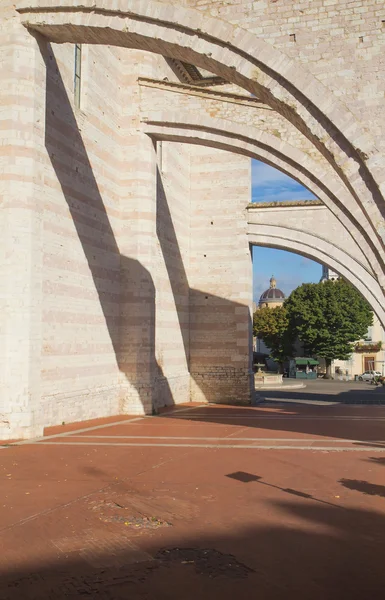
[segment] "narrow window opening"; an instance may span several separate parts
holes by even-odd
[[[296,42],[296,34],[294,33],[295,34],[291,34],[289,35],[291,43],[292,42]]]
[[[81,44],[75,44],[75,54],[74,77],[74,99],[76,108],[80,109],[81,103],[81,69],[82,53],[82,49]]]
[[[364,38],[365,37],[361,36],[359,38],[360,43],[363,43],[364,42]]]

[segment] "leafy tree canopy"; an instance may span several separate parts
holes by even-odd
[[[304,344],[307,352],[324,358],[329,362],[334,359],[347,360],[353,352],[353,344],[365,335],[369,326],[373,324],[373,314],[368,303],[356,289],[349,283],[342,279],[335,281],[328,281],[315,284],[304,284],[294,290],[284,304],[292,330]]]
[[[293,348],[293,340],[290,329],[287,310],[283,305],[273,308],[264,307],[255,311],[253,321],[253,331],[255,336],[261,338],[271,351],[271,356],[276,362],[281,363],[287,359],[292,355]]]

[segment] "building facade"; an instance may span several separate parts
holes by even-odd
[[[251,259],[246,232],[246,207],[250,198],[250,158],[223,150],[153,138],[143,131],[147,101],[160,110],[169,108],[169,100],[162,96],[163,87],[170,81],[183,96],[209,88],[223,90],[226,85],[192,68],[189,82],[182,64],[152,53],[97,45],[52,44],[40,37],[39,44],[20,22],[20,14],[2,2],[0,15],[2,43],[2,113],[1,206],[2,253],[0,260],[2,280],[0,346],[0,439],[41,435],[45,426],[118,414],[150,414],[162,406],[192,401],[250,402],[253,391],[250,354],[252,286]]]
[[[264,308],[274,308],[283,305],[285,298],[284,294],[277,286],[276,280],[273,275],[270,279],[270,286],[261,295],[259,299],[258,306],[254,308],[257,310]],[[270,348],[267,347],[263,339],[256,337],[254,339],[254,351],[259,354],[269,356],[271,352]],[[266,358],[267,366],[270,370],[278,370],[278,365],[270,358]]]
[[[267,307],[270,308],[274,308],[283,304],[285,299],[285,295],[277,286],[276,280],[273,275],[270,280],[270,284],[268,289],[263,292],[260,297],[258,307],[263,308]]]
[[[371,370],[379,371],[382,375],[385,375],[385,334],[383,326],[375,314],[373,316],[373,325],[369,327],[366,336],[362,339],[357,341],[354,347],[354,351],[348,360],[334,360],[332,366],[332,371],[335,378],[345,378],[352,379],[366,371]],[[331,270],[327,267],[323,265],[321,281],[338,279],[339,275]],[[320,370],[325,369],[325,361],[319,358],[320,364]]]
[[[240,0],[183,0],[179,3],[145,0],[127,2],[54,0],[0,0],[0,141],[1,246],[0,343],[0,438],[5,439],[42,435],[45,426],[123,413],[148,414],[166,405],[189,401],[249,403],[253,396],[251,349],[252,284],[249,242],[290,248],[314,259],[327,254],[321,237],[313,244],[315,227],[300,235],[294,226],[248,237],[247,205],[250,198],[250,157],[271,163],[310,189],[348,233],[365,258],[342,260],[338,248],[329,260],[344,264],[385,324],[385,233],[383,211],[385,178],[384,93],[384,33],[379,0],[302,1],[300,11],[296,0],[247,2]],[[337,249],[341,236],[332,234]]]

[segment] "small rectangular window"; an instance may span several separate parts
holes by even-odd
[[[82,49],[81,44],[75,44],[75,54],[74,77],[74,99],[76,108],[80,108],[81,102],[81,71]]]

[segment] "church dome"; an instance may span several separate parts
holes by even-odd
[[[259,302],[264,304],[271,302],[283,302],[285,299],[285,294],[281,290],[276,287],[276,281],[273,276],[270,280],[270,287],[261,294]]]

